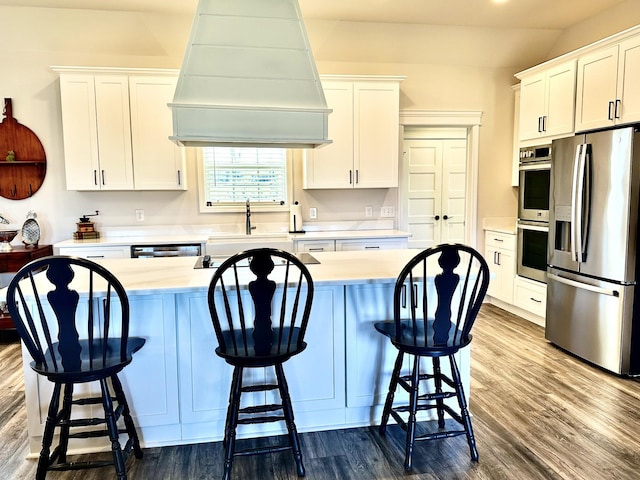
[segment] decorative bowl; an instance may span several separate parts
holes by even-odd
[[[0,230],[0,252],[5,252],[13,250],[10,243],[18,234],[18,230]]]

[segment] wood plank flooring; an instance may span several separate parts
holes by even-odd
[[[417,479],[532,480],[562,479],[567,480],[640,479],[640,382],[635,379],[621,378],[600,370],[568,355],[546,342],[541,328],[491,305],[485,305],[475,326],[472,347],[471,409],[480,457],[479,463],[470,462],[465,437],[418,443],[414,459],[414,470],[410,475],[403,472],[404,433],[396,426],[390,426],[385,437],[380,436],[375,427],[301,434],[308,480],[350,479],[365,480]],[[0,344],[0,479],[34,478],[35,461],[26,459],[26,424],[19,347],[14,341]],[[146,449],[143,460],[130,459],[128,466],[129,480],[220,479],[222,468],[222,444],[215,443]],[[234,466],[234,479],[291,480],[297,478],[290,453],[236,459]],[[47,479],[100,480],[115,477],[109,468],[76,472],[50,473]],[[272,438],[253,441],[258,443],[273,442]]]

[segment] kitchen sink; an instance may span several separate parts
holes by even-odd
[[[261,247],[274,248],[292,252],[293,250],[293,242],[285,233],[258,233],[250,235],[240,234],[223,234],[210,236],[206,246],[205,253],[212,256],[229,256],[249,249]]]

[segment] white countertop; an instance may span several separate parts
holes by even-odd
[[[98,261],[115,275],[122,283],[129,295],[141,295],[159,293],[179,293],[205,291],[209,285],[214,269],[193,269],[198,257],[171,257],[169,258],[115,259],[102,259]],[[321,263],[307,265],[316,285],[337,285],[383,283],[394,282],[404,265],[420,251],[419,249],[399,249],[393,250],[327,252],[314,252],[313,256]]]
[[[483,229],[498,232],[510,234],[516,234],[517,226],[516,217],[487,217],[483,219]]]

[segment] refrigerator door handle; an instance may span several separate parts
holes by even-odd
[[[574,165],[572,192],[572,226],[571,230],[572,238],[572,258],[579,263],[584,262],[584,246],[585,240],[584,235],[586,225],[583,224],[584,214],[584,200],[585,178],[586,166],[587,144],[580,144],[577,149]]]
[[[551,273],[547,273],[547,278],[567,285],[586,290],[600,294],[616,297],[620,295],[619,291],[612,289],[607,289],[584,283],[562,277]]]
[[[577,195],[577,180],[579,169],[579,162],[583,145],[579,143],[576,147],[575,157],[573,164],[572,187],[570,213],[571,211],[570,224],[570,248],[571,258],[573,261],[577,260],[576,245],[577,247],[577,237],[576,233],[577,227],[576,209]]]

